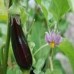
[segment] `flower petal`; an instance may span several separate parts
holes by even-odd
[[[50,36],[53,42],[55,40],[56,34],[54,31],[51,31]]]
[[[58,45],[61,41],[62,38],[61,37],[58,33],[55,38],[55,44]]]
[[[51,38],[48,32],[46,32],[45,38],[46,42],[50,43],[51,42]]]

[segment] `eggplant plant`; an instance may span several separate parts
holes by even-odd
[[[74,16],[74,1],[72,0],[34,0],[0,0],[0,74],[74,74],[74,37],[73,33],[74,29],[74,22],[72,21]],[[69,30],[70,26],[72,26],[71,29],[70,28]],[[68,18],[69,15],[69,20]],[[5,41],[6,39],[6,43]],[[67,35],[68,34],[70,35]]]

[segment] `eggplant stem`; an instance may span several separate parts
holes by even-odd
[[[22,74],[30,74],[30,70],[22,70]]]

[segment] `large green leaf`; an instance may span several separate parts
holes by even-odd
[[[73,69],[74,71],[74,48],[71,43],[67,40],[64,40],[60,45],[59,47],[62,52],[68,57],[71,63]]]
[[[45,28],[45,24],[41,23],[43,22],[38,21],[34,23],[32,27],[31,38],[31,39],[35,44],[34,52],[35,51],[42,45],[45,44],[45,38],[44,40],[45,35],[44,37],[46,29]]]
[[[50,9],[51,14],[52,13],[54,18],[57,20],[59,20],[63,14],[64,15],[69,9],[69,5],[67,0],[51,0]]]
[[[31,38],[32,40],[35,43],[35,46],[33,51],[34,52],[34,56],[36,60],[40,58],[46,58],[49,52],[50,49],[49,49],[49,46],[45,46],[46,42],[45,42],[45,31],[47,30],[45,29],[45,25],[40,22],[35,22],[35,24],[34,23],[32,28],[32,34],[31,34]],[[44,48],[43,46],[45,46]],[[38,50],[39,50],[39,51]],[[38,52],[37,51],[38,51]],[[36,52],[37,52],[37,53]],[[36,54],[35,54],[36,53]]]
[[[49,46],[45,44],[45,45],[43,45],[39,49],[37,49],[36,53],[34,55],[37,60],[41,58],[45,59],[45,61],[49,55],[49,51],[50,51],[50,49]],[[39,50],[39,51],[38,50]],[[38,52],[37,52],[38,51]]]

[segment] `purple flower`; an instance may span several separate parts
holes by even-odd
[[[57,45],[59,45],[61,41],[62,37],[61,38],[60,34],[56,33],[52,31],[49,33],[50,32],[46,32],[45,39],[48,44],[49,42],[50,47],[53,48]]]

